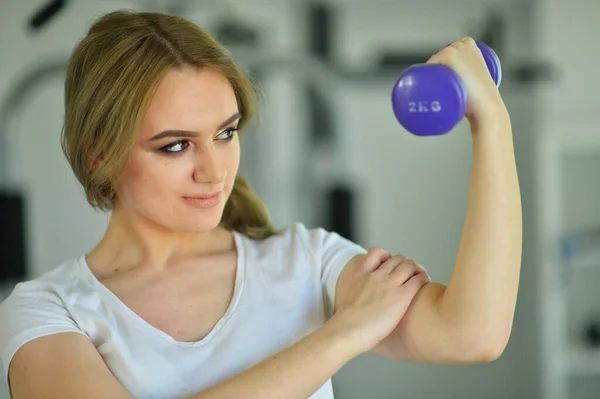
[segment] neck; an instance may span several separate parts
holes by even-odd
[[[180,232],[169,230],[140,215],[125,211],[115,203],[107,229],[101,241],[87,256],[88,262],[96,264],[100,269],[104,265],[120,265],[120,270],[143,266],[155,269],[165,269],[172,265],[193,257],[201,257],[229,250],[233,245],[233,239],[228,231],[221,227],[205,232]]]

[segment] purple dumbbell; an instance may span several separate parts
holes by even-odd
[[[392,105],[396,118],[405,129],[418,136],[431,136],[444,134],[452,130],[464,117],[467,107],[467,95],[459,75],[449,67],[439,64],[419,64],[410,67],[399,77],[392,91]],[[492,78],[499,88],[502,78],[501,66],[498,56],[490,47],[481,42],[477,42]]]

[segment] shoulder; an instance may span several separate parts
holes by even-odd
[[[50,296],[63,294],[73,290],[73,286],[78,282],[79,269],[81,265],[79,258],[72,258],[58,265],[40,276],[16,284],[9,296],[0,304],[0,309],[4,308],[26,298],[29,303],[35,302],[36,298],[46,299]]]
[[[63,307],[68,307],[68,293],[73,291],[73,287],[76,281],[77,270],[79,266],[78,259],[70,259],[47,272],[35,278],[21,282],[15,285],[12,291],[0,304],[0,324],[5,325],[6,319],[12,317],[16,314],[24,311],[28,309],[32,311],[35,309],[49,308],[54,306]]]
[[[346,260],[357,254],[361,254],[367,252],[362,246],[334,232],[321,227],[309,227],[305,224],[301,222],[296,222],[278,231],[278,233],[263,240],[251,240],[251,245],[255,251],[265,254],[284,254],[288,257],[300,256],[311,258],[318,264],[328,264],[342,260]]]
[[[15,352],[25,343],[42,336],[60,332],[83,332],[72,317],[70,311],[76,296],[68,294],[73,291],[74,274],[77,267],[77,260],[73,259],[34,279],[17,284],[9,296],[0,303],[0,358],[6,369]]]
[[[245,238],[255,246],[264,247],[270,250],[276,249],[285,250],[293,246],[303,246],[309,249],[314,249],[319,247],[328,236],[337,233],[332,233],[321,227],[307,227],[307,225],[301,222],[296,222],[278,230],[277,233],[270,236],[262,240]]]
[[[290,232],[289,234],[297,240],[302,242],[313,255],[324,263],[328,263],[341,256],[349,257],[368,252],[361,245],[347,238],[342,236],[336,232],[320,227],[309,228],[305,225],[301,223],[297,223],[289,228]]]

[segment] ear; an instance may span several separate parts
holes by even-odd
[[[95,160],[92,165],[92,171],[95,171],[100,164],[104,161],[104,156],[102,155],[95,159]]]

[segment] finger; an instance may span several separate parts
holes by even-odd
[[[371,248],[368,252],[362,266],[362,272],[369,273],[373,271],[378,268],[381,264],[385,262],[393,256],[388,252],[379,248]]]
[[[468,36],[464,36],[459,39],[454,41],[447,46],[448,47],[452,47],[460,49],[464,47],[465,45],[467,46],[471,46],[475,45],[476,47],[476,42],[472,37]]]
[[[464,52],[466,48],[471,53],[476,54],[481,61],[485,63],[485,61],[475,39],[469,36],[466,36],[453,43],[452,47],[454,47]]]
[[[426,268],[421,265],[417,263],[415,263],[418,270],[418,272],[428,274],[428,273],[426,269]]]
[[[459,48],[457,47],[455,43],[452,43],[447,46],[443,48],[437,53],[431,56],[426,63],[431,64],[441,64],[448,65],[449,61],[456,57],[456,53],[460,52]]]
[[[442,63],[442,59],[439,53],[437,53],[433,55],[426,61],[426,64],[438,64]]]
[[[395,269],[392,274],[394,280],[396,284],[401,285],[405,284],[411,278],[416,275],[422,274],[416,263],[411,259],[406,258],[403,263]]]
[[[426,269],[422,266],[416,263],[414,265],[414,272],[413,276],[418,274],[420,274],[425,275],[431,282],[431,275],[430,277]],[[409,277],[405,279],[405,281],[411,278],[412,276],[409,276]]]
[[[459,42],[466,45],[476,47],[477,44],[474,38],[470,36],[465,36],[460,39]]]
[[[402,285],[402,293],[412,299],[419,291],[423,286],[430,282],[429,276],[420,273],[411,277],[406,283]]]
[[[378,267],[378,271],[382,272],[384,274],[390,274],[407,259],[406,257],[400,254],[395,254],[397,255],[392,256]]]

